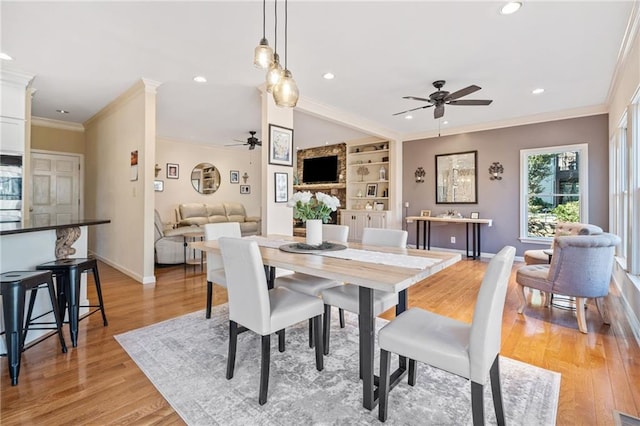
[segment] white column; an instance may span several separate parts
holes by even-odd
[[[293,210],[284,203],[275,203],[275,185],[274,172],[283,172],[288,174],[288,193],[291,198],[293,181],[293,167],[269,164],[269,153],[270,149],[269,136],[269,124],[287,128],[293,129],[293,108],[283,108],[276,106],[271,94],[267,92],[263,84],[260,88],[262,99],[262,172],[262,198],[261,202],[262,210],[262,235],[274,234],[293,235]],[[292,161],[296,153],[295,146],[295,132],[294,130],[291,154]]]

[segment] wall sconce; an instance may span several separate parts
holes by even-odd
[[[504,172],[504,169],[500,162],[493,162],[489,169],[490,176],[490,180],[502,180],[502,176],[498,176]]]
[[[424,178],[426,174],[425,170],[421,166],[417,168],[414,174],[415,178],[415,181],[418,183],[424,183],[425,179]]]
[[[242,177],[244,183],[246,184],[249,177],[249,176],[246,171],[245,171]]]
[[[157,178],[159,174],[159,173],[162,169],[157,163],[155,166],[155,177]]]

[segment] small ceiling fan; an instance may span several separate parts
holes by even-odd
[[[236,140],[236,141],[241,143],[236,144],[232,144],[226,145],[224,146],[230,146],[247,145],[249,146],[249,150],[254,150],[256,146],[261,146],[262,142],[255,137],[256,131],[251,131],[249,132],[251,136],[247,138],[246,142],[240,140]]]
[[[427,102],[430,104],[424,106],[408,110],[393,114],[394,115],[401,115],[410,112],[435,106],[434,113],[434,118],[436,119],[441,118],[444,114],[444,108],[445,104],[454,105],[488,105],[492,103],[492,100],[480,100],[476,99],[460,100],[459,98],[466,96],[481,89],[478,85],[472,85],[452,93],[440,89],[446,84],[446,80],[438,80],[432,83],[437,90],[437,91],[430,94],[428,99],[419,97],[409,96],[404,96],[403,99],[410,99]]]

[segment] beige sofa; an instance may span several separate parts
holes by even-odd
[[[186,254],[184,244],[185,243],[184,234],[195,230],[189,227],[174,228],[169,224],[163,222],[157,210],[156,209],[154,218],[155,232],[154,242],[155,254],[155,263],[168,265],[184,263]]]
[[[176,220],[178,227],[193,226],[200,226],[208,223],[231,222],[238,222],[240,225],[242,236],[253,235],[258,235],[261,231],[261,221],[260,217],[247,216],[245,209],[242,203],[234,202],[222,202],[213,204],[191,203],[180,204],[176,209]]]

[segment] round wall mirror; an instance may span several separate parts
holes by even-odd
[[[201,194],[213,194],[219,187],[221,182],[220,177],[220,173],[216,167],[209,163],[200,163],[194,167],[191,173],[191,182],[194,189]]]

